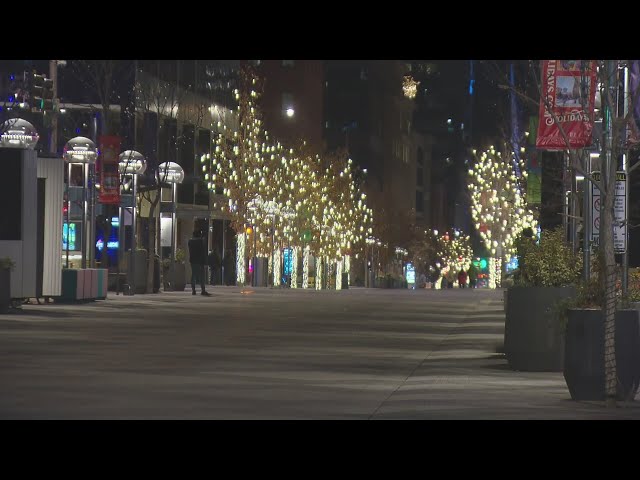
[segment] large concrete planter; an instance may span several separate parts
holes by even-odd
[[[8,313],[11,303],[10,286],[11,274],[11,270],[8,268],[0,268],[0,313]]]
[[[185,264],[181,263],[175,263],[174,268],[175,269],[174,274],[174,278],[173,287],[174,291],[184,291],[186,287],[186,271]]]
[[[569,310],[566,336],[564,377],[573,400],[583,401],[588,400],[597,401],[605,399],[604,344],[604,318],[601,310],[577,310]],[[640,385],[640,310],[617,310],[615,320],[616,324],[615,341],[617,375],[618,379],[617,396],[619,400],[633,399]]]
[[[143,294],[146,292],[147,272],[148,263],[147,258],[147,252],[143,250],[137,250],[134,257],[135,265],[135,293],[139,294]],[[160,289],[160,264],[159,255],[154,255],[154,268],[153,293],[158,293]],[[127,275],[129,285],[133,285],[133,280],[130,269]],[[131,262],[131,251],[127,251],[128,262]]]
[[[504,342],[504,349],[510,368],[521,371],[554,371],[559,372],[563,370],[564,350],[564,334],[560,318],[556,311],[558,303],[565,299],[575,296],[575,287],[511,287],[505,293],[506,312]]]

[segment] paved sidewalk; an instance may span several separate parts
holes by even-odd
[[[428,291],[353,289],[340,292],[291,289],[209,287],[212,297],[192,296],[191,291],[129,296],[110,295],[107,300],[84,304],[25,305],[20,313],[0,316],[0,418],[289,419],[640,419],[640,402],[636,401],[608,411],[600,402],[572,402],[561,373],[531,373],[510,371],[501,351],[504,327],[501,291],[473,290]]]

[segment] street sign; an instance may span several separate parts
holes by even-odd
[[[616,254],[625,253],[627,248],[626,202],[626,172],[616,172],[616,181],[614,207],[614,250]],[[592,241],[594,246],[599,246],[601,197],[600,192],[596,185],[592,183]],[[593,180],[600,181],[601,177],[600,172],[592,172]]]

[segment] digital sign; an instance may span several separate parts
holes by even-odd
[[[67,248],[74,251],[76,250],[76,224],[74,223],[67,224],[66,221],[63,225],[63,232],[62,247],[66,252]],[[68,241],[68,247],[66,246]]]
[[[412,264],[408,263],[406,266],[406,279],[407,283],[412,284],[416,283],[415,282],[415,270]]]

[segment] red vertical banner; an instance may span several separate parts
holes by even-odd
[[[536,141],[536,147],[540,149],[556,149],[579,148],[591,145],[594,116],[594,108],[596,88],[596,61],[568,60],[543,60],[542,65],[542,95],[540,100],[539,123]],[[569,146],[560,130],[560,124],[568,138]]]
[[[120,185],[118,167],[119,157],[121,145],[121,139],[117,136],[100,136],[98,140],[99,142],[98,173],[100,180],[99,202],[103,204],[120,204]]]

